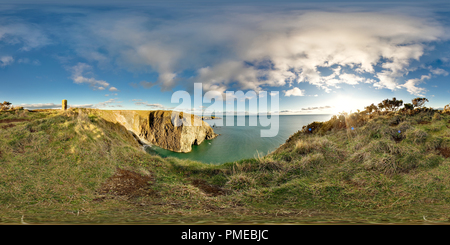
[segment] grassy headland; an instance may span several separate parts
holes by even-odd
[[[338,115],[326,122],[314,122],[292,136],[274,152],[263,157],[215,166],[192,161],[155,156],[145,153],[135,139],[123,126],[106,121],[96,115],[95,110],[82,109],[29,111],[25,110],[12,110],[0,113],[0,223],[162,223],[228,223],[347,222],[375,223],[392,222],[406,223],[417,222],[449,222],[450,196],[450,114],[446,111],[438,111],[427,108],[412,108],[375,110],[368,107],[365,111]]]

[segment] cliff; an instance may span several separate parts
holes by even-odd
[[[180,113],[178,120],[179,124],[175,125],[172,122],[172,118],[176,114],[172,115],[172,111],[163,111],[161,110],[153,111],[113,110],[109,111],[103,110],[101,111],[97,111],[98,115],[108,121],[119,123],[132,132],[143,142],[147,144],[153,144],[165,149],[177,152],[190,152],[192,149],[192,145],[199,145],[206,139],[212,139],[217,136],[211,127],[199,117],[194,115]],[[201,124],[201,126],[186,126],[187,121],[191,119],[191,125],[194,125],[194,118],[198,120]]]

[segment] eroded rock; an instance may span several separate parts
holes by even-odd
[[[131,131],[144,143],[156,145],[162,148],[177,152],[190,152],[192,149],[192,145],[199,145],[205,140],[213,139],[217,136],[209,124],[203,121],[197,116],[185,113],[173,113],[170,111],[156,110],[158,111],[102,111],[101,116],[110,121],[114,122],[118,122]]]

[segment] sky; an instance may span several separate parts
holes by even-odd
[[[176,91],[186,91],[192,95],[191,108],[197,115],[212,103],[194,104],[194,84],[201,83],[202,94],[196,96],[200,98],[209,91],[224,98],[227,91],[244,91],[244,97],[235,96],[237,101],[261,99],[262,90],[270,95],[278,93],[280,114],[319,114],[362,109],[369,104],[395,97],[407,103],[418,96],[430,99],[426,106],[441,108],[450,103],[450,86],[448,82],[450,69],[450,5],[444,1],[269,1],[118,1],[91,0],[87,1],[8,1],[0,0],[0,100],[30,109],[45,108],[60,108],[62,99],[67,99],[69,106],[121,110],[170,110],[179,108],[180,101],[172,98]]]

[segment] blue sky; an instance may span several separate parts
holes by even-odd
[[[192,93],[194,83],[202,83],[203,91],[216,91],[223,94],[227,91],[279,91],[279,110],[286,114],[309,113],[333,113],[343,110],[353,110],[394,97],[408,102],[415,97],[427,97],[430,101],[427,106],[438,108],[450,103],[450,86],[448,82],[450,69],[450,5],[443,1],[428,2],[412,1],[383,2],[361,1],[355,2],[319,1],[134,1],[91,1],[0,1],[0,100],[30,108],[50,108],[59,107],[62,99],[68,99],[69,105],[107,109],[137,109],[141,110],[172,109],[179,104],[171,102],[172,93],[181,89]],[[194,111],[198,113],[202,109],[197,105]]]

